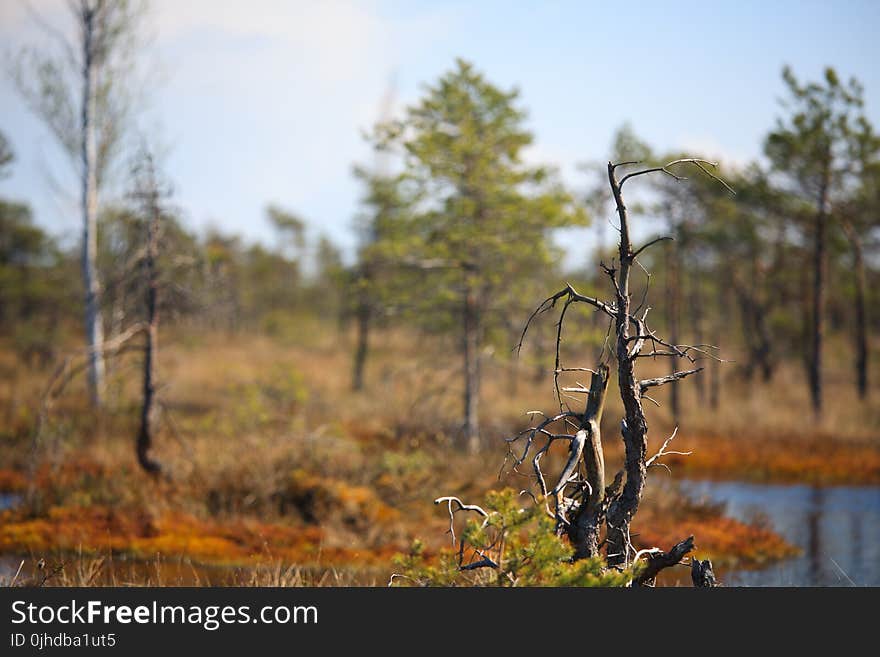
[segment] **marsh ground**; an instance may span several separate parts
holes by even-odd
[[[391,331],[378,334],[368,367],[367,389],[357,394],[350,390],[351,337],[334,325],[308,321],[290,335],[210,334],[164,335],[160,360],[162,423],[154,452],[169,474],[155,481],[138,470],[133,452],[138,403],[137,356],[120,357],[111,370],[110,403],[100,416],[89,411],[81,381],[75,381],[53,407],[35,445],[33,439],[39,396],[51,371],[22,365],[7,350],[0,355],[4,378],[0,388],[0,491],[22,496],[0,515],[0,551],[5,555],[1,574],[10,581],[24,559],[17,583],[118,584],[385,584],[393,556],[419,537],[436,553],[448,543],[446,517],[431,501],[444,493],[478,501],[490,487],[526,488],[527,479],[503,469],[506,436],[526,425],[525,410],[553,408],[552,379],[538,377],[527,355],[517,363],[504,354],[486,353],[482,409],[485,445],[481,454],[467,455],[457,448],[458,364],[453,344]],[[734,365],[725,365],[721,403],[715,411],[699,398],[697,387],[681,384],[684,411],[675,447],[693,454],[667,459],[671,472],[656,469],[635,527],[639,546],[666,546],[692,533],[697,537],[698,554],[726,567],[757,567],[798,551],[759,517],[745,520],[726,516],[723,504],[695,501],[678,490],[680,479],[717,479],[818,484],[880,485],[880,404],[858,401],[843,367],[829,374],[829,412],[819,426],[807,414],[806,389],[796,368],[782,368],[771,386],[743,381]],[[615,470],[622,456],[615,425],[619,416],[613,403],[605,412],[606,456]],[[665,404],[649,410],[653,452],[674,427]]]

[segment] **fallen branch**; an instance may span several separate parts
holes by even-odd
[[[662,570],[679,564],[685,556],[694,550],[694,537],[690,536],[672,547],[667,553],[654,548],[658,551],[641,551],[637,554],[647,554],[646,565],[644,569],[633,581],[633,587],[651,586],[655,585],[657,576]]]

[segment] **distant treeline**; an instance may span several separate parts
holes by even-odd
[[[741,166],[703,164],[710,176],[684,174],[666,163],[701,153],[658,153],[628,126],[619,129],[609,154],[594,157],[581,190],[565,189],[552,168],[527,166],[520,152],[532,142],[516,92],[497,89],[468,63],[460,61],[399,118],[379,124],[369,138],[379,155],[393,153],[395,167],[354,168],[364,190],[357,228],[360,241],[354,264],[344,265],[338,248],[326,238],[308,242],[305,220],[274,206],[266,211],[278,234],[272,246],[248,243],[239,236],[212,230],[196,235],[164,203],[160,255],[162,325],[184,322],[205,329],[294,333],[298,316],[353,322],[357,329],[353,385],[362,388],[372,330],[391,325],[457,337],[464,356],[466,417],[476,418],[481,359],[489,346],[508,355],[529,312],[566,277],[585,294],[605,290],[615,251],[594,248],[596,239],[568,245],[579,265],[577,273],[562,271],[562,253],[550,238],[554,228],[589,225],[613,237],[613,210],[602,171],[604,161],[637,161],[660,170],[638,194],[638,216],[649,217],[659,243],[638,257],[645,274],[634,274],[636,305],[649,285],[654,321],[673,342],[717,345],[736,357],[735,371],[771,382],[781,361],[802,362],[816,411],[821,411],[823,358],[827,336],[840,336],[853,370],[853,383],[864,397],[868,392],[871,335],[879,329],[880,275],[880,143],[865,115],[858,81],[842,82],[830,68],[820,82],[801,84],[788,69],[783,73],[789,100],[766,137],[764,161]],[[84,293],[78,251],[65,248],[34,223],[28,206],[7,200],[0,202],[0,332],[28,364],[48,363],[81,323]],[[102,206],[98,221],[98,273],[101,315],[108,340],[144,314],[141,269],[147,219],[137,206]],[[551,328],[535,337],[538,355],[549,353],[555,338]],[[600,346],[607,327],[596,325],[585,343]],[[4,139],[4,167],[13,160]],[[700,392],[715,399],[718,389]]]
[[[274,207],[267,210],[279,232],[273,248],[246,242],[242,237],[212,229],[200,234],[187,230],[175,215],[163,211],[160,236],[161,312],[165,325],[190,325],[196,328],[227,331],[260,330],[278,334],[289,330],[294,317],[306,315],[335,320],[339,317],[344,271],[339,251],[326,237],[309,244],[303,237],[303,225],[294,217]],[[23,204],[0,199],[0,333],[29,365],[45,365],[71,345],[70,338],[81,333],[83,295],[79,246],[66,248],[34,222],[29,207]],[[102,313],[108,340],[144,318],[142,260],[148,219],[134,208],[111,207],[103,209],[99,218],[98,270],[102,286]],[[310,263],[308,276],[304,271],[307,257]]]

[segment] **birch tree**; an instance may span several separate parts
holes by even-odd
[[[47,126],[67,156],[73,161],[79,180],[82,229],[81,266],[84,290],[84,322],[89,361],[89,386],[91,401],[96,408],[102,404],[104,371],[104,333],[101,314],[101,287],[96,268],[98,215],[101,189],[119,149],[132,106],[130,88],[125,87],[133,66],[137,31],[143,6],[128,0],[69,0],[68,8],[75,26],[74,35],[68,35],[44,23],[44,27],[56,47],[40,49],[29,46],[21,51],[13,68],[13,76],[19,90],[31,109]]]

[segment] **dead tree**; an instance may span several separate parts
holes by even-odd
[[[155,476],[161,472],[161,465],[149,456],[153,440],[156,398],[156,361],[158,354],[159,298],[159,246],[162,211],[160,200],[161,194],[152,155],[146,151],[137,166],[138,187],[135,193],[142,205],[146,229],[143,268],[145,319],[146,326],[144,347],[142,388],[143,397],[138,435],[136,441],[136,453],[138,462],[145,472]]]
[[[609,163],[606,171],[618,218],[620,236],[617,263],[603,268],[613,288],[613,302],[581,295],[570,284],[544,301],[527,321],[520,340],[520,347],[534,318],[562,304],[558,319],[554,376],[559,413],[543,417],[537,424],[507,440],[514,470],[531,459],[532,473],[539,490],[538,500],[556,520],[558,533],[567,535],[573,544],[575,559],[600,556],[600,534],[604,525],[607,566],[623,569],[644,558],[647,566],[633,584],[651,586],[660,570],[679,563],[694,548],[692,536],[665,552],[657,548],[636,551],[630,542],[630,526],[642,500],[648,468],[662,465],[663,456],[679,453],[667,450],[676,433],[669,436],[655,455],[648,457],[648,425],[643,405],[650,389],[675,382],[702,371],[702,367],[681,368],[656,378],[640,379],[635,368],[640,358],[668,358],[673,362],[687,361],[690,365],[703,358],[719,359],[711,345],[685,345],[663,339],[647,325],[650,308],[643,297],[635,308],[630,288],[631,273],[641,254],[649,247],[670,237],[659,237],[638,248],[631,243],[630,220],[622,189],[630,179],[657,172],[683,181],[671,168],[677,165],[691,165],[731,189],[706,167],[717,165],[700,159],[684,158],[661,166],[635,170],[618,178],[618,171],[637,162]],[[609,350],[617,364],[617,382],[625,413],[620,426],[625,449],[625,466],[607,486],[600,425],[610,371],[604,355],[596,369],[566,367],[561,363],[560,349],[567,310],[575,303],[587,304],[606,317],[614,344]],[[557,440],[569,444],[569,457],[554,485],[548,486],[540,461]],[[560,375],[577,371],[591,371],[590,386],[560,387]],[[587,396],[582,410],[573,410],[565,400],[574,393]],[[711,572],[711,564],[701,568],[700,572]],[[701,577],[707,583],[712,577]]]
[[[34,113],[45,123],[64,151],[75,164],[79,178],[82,227],[81,263],[84,293],[84,325],[89,362],[88,373],[90,397],[94,407],[101,407],[105,374],[103,342],[105,338],[102,320],[102,290],[97,271],[97,239],[100,186],[106,178],[134,106],[131,102],[130,83],[133,63],[138,44],[137,32],[140,21],[139,3],[102,0],[70,0],[67,4],[76,29],[72,39],[40,19],[41,25],[55,47],[44,51],[26,47],[19,55],[12,70],[16,85]]]
[[[525,491],[555,522],[556,534],[567,537],[573,547],[573,560],[603,556],[601,550],[604,545],[606,567],[623,571],[638,563],[631,582],[632,586],[653,586],[660,571],[682,563],[684,558],[694,550],[694,536],[689,536],[666,551],[656,548],[637,550],[631,544],[630,525],[638,510],[644,491],[649,467],[666,467],[661,460],[668,455],[689,453],[668,450],[677,432],[676,428],[653,456],[648,457],[648,426],[643,405],[650,389],[673,383],[702,371],[702,367],[678,369],[657,378],[638,378],[636,365],[641,358],[669,358],[674,362],[695,363],[704,357],[721,362],[711,345],[684,345],[663,339],[648,326],[647,287],[637,306],[633,307],[630,280],[633,266],[641,266],[637,258],[649,247],[670,237],[659,237],[638,248],[631,243],[629,217],[622,190],[627,180],[653,173],[661,173],[678,180],[685,180],[671,170],[672,166],[690,164],[733,191],[706,167],[718,165],[701,159],[682,158],[661,166],[637,170],[618,177],[618,170],[638,162],[607,163],[607,176],[619,220],[619,241],[617,265],[601,265],[613,288],[613,302],[579,294],[570,284],[543,301],[527,320],[518,344],[520,349],[535,318],[560,306],[556,330],[554,385],[559,408],[552,416],[536,410],[529,414],[541,418],[536,424],[507,439],[508,453],[505,464],[511,462],[515,472],[529,460],[538,492]],[[567,313],[572,304],[587,304],[607,319],[609,338],[596,369],[564,366],[561,359],[561,346]],[[601,426],[611,369],[607,360],[616,359],[618,388],[625,412],[620,427],[625,450],[624,466],[607,485]],[[568,444],[568,459],[550,486],[540,462],[557,440]],[[471,545],[478,560],[464,564],[465,543],[462,538],[458,547],[460,571],[489,567],[501,573],[499,560]],[[435,503],[447,502],[450,519],[450,531],[455,546],[454,518],[460,510],[482,515],[484,527],[490,516],[481,506],[463,504],[457,497],[439,497]],[[716,586],[711,562],[692,559],[690,566],[694,586]],[[575,372],[590,372],[590,386],[562,387],[560,376]],[[582,409],[573,409],[567,400],[578,394],[586,395]]]

